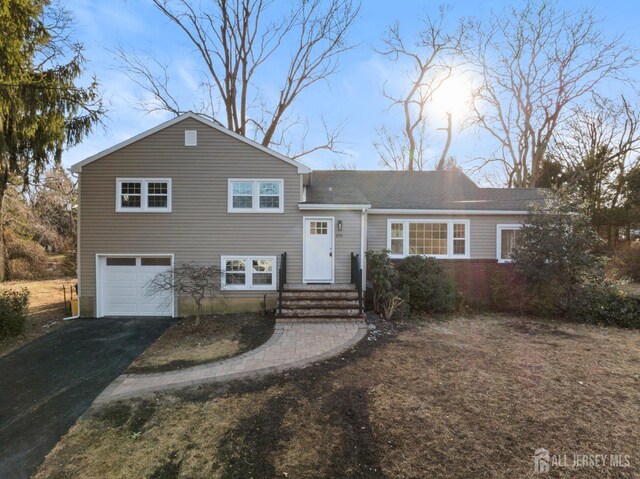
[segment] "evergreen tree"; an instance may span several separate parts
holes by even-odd
[[[63,149],[78,143],[88,134],[103,114],[102,104],[98,96],[98,85],[95,78],[85,87],[79,85],[85,61],[82,52],[82,45],[73,41],[69,33],[70,17],[66,11],[49,0],[0,0],[0,281],[4,280],[6,270],[2,208],[3,199],[12,178],[20,178],[20,182],[26,187],[52,163],[59,163]]]

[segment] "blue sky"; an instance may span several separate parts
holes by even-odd
[[[187,106],[198,81],[194,73],[195,57],[182,35],[146,0],[68,0],[64,3],[75,17],[76,38],[85,45],[85,55],[88,61],[87,73],[96,75],[101,84],[102,92],[108,111],[104,128],[100,127],[81,144],[63,153],[63,163],[68,166],[170,118],[168,114],[148,114],[136,107],[141,93],[138,87],[126,77],[112,51],[117,47],[155,55],[171,62],[171,73],[180,97]],[[400,125],[401,111],[388,109],[388,101],[380,94],[384,81],[402,88],[404,79],[391,64],[375,52],[386,27],[397,19],[405,32],[410,33],[419,29],[419,17],[437,12],[439,2],[400,0],[363,0],[359,18],[351,33],[351,40],[359,46],[342,56],[340,71],[326,83],[316,85],[304,93],[296,104],[294,113],[311,119],[311,125],[316,125],[319,117],[323,115],[329,125],[345,124],[343,149],[349,152],[350,156],[336,159],[355,163],[359,169],[376,169],[381,166],[372,144],[377,138],[376,129],[384,125],[392,127]],[[608,35],[624,35],[627,43],[640,49],[640,4],[637,0],[589,1],[564,0],[562,6],[569,9],[581,7],[592,8],[603,20],[602,29]],[[476,158],[492,151],[494,145],[481,133],[469,129],[459,132],[456,128],[450,153],[466,168],[472,167]],[[506,1],[464,1],[448,2],[452,10],[448,17],[453,21],[462,16],[484,19],[491,9],[500,10],[514,3]],[[317,169],[330,168],[335,155],[324,152],[305,157],[304,162]],[[444,139],[444,133],[434,131],[429,138],[434,157],[438,155]],[[268,92],[275,90],[278,75],[261,77],[262,87]],[[439,127],[438,118],[433,118],[433,127]],[[313,129],[307,141],[312,142],[315,134]]]

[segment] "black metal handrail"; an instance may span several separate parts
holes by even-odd
[[[362,269],[359,255],[352,252],[351,255],[351,283],[354,284],[358,293],[359,311],[361,315],[363,312],[363,301],[362,278]]]
[[[286,265],[287,253],[285,252],[280,255],[280,263],[278,271],[278,287],[279,297],[278,304],[279,314],[282,314],[282,297],[284,289],[286,282]]]

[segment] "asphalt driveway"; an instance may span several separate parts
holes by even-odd
[[[76,420],[90,405],[97,395],[107,386],[173,322],[170,318],[105,318],[75,320],[32,342],[0,359],[0,478],[29,478],[49,451]]]

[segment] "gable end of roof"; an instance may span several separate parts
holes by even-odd
[[[194,119],[201,123],[247,144],[275,158],[297,167],[299,174],[308,173],[312,170],[302,163],[287,157],[273,150],[228,129],[193,112],[188,112],[169,120],[113,146],[87,158],[71,166],[70,170],[75,173],[81,173],[82,167],[134,143],[153,134],[176,124],[186,119]]]

